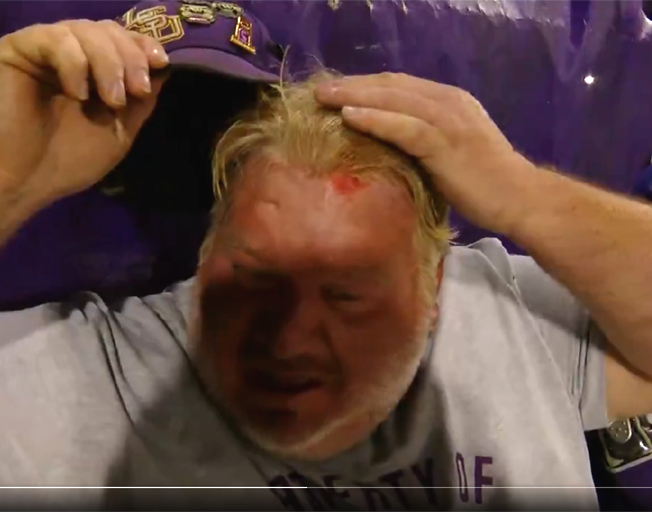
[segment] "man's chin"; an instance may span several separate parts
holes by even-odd
[[[337,412],[326,408],[318,412],[314,408],[307,411],[278,411],[272,412],[268,410],[254,412],[250,410],[244,415],[241,409],[236,420],[242,433],[254,444],[269,454],[283,459],[307,462],[323,461],[347,450],[365,438],[386,416],[386,411],[376,414],[367,410],[354,410],[347,413],[341,409]]]
[[[263,415],[250,416],[240,421],[240,426],[245,436],[261,449],[273,455],[284,458],[297,459],[311,459],[312,448],[325,438],[329,429],[325,422],[312,422],[302,421],[298,415],[290,413],[280,413],[272,414],[268,412]]]
[[[328,438],[333,431],[333,427],[340,424],[339,415],[331,407],[330,397],[322,395],[319,390],[286,402],[266,403],[257,399],[248,402],[241,394],[239,403],[232,404],[231,412],[242,433],[257,446],[270,454],[284,458],[297,459],[314,458],[310,455],[314,448]],[[320,454],[318,458],[326,458],[330,453],[324,457]]]

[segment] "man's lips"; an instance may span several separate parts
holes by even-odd
[[[318,388],[324,384],[324,380],[320,378],[301,372],[279,372],[253,371],[248,376],[248,382],[264,394],[295,395],[309,391]]]

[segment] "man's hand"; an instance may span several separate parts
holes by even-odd
[[[45,25],[35,25],[0,38],[0,197],[13,197],[42,206],[57,199],[92,186],[107,174],[127,153],[138,131],[153,110],[163,78],[150,79],[150,70],[165,68],[168,61],[162,46],[152,38],[127,31],[112,21],[95,22],[81,20]]]
[[[431,176],[435,186],[458,212],[476,225],[508,235],[514,223],[521,220],[528,206],[523,194],[537,168],[516,152],[482,107],[472,96],[461,89],[401,74],[384,74],[348,77],[338,81],[323,84],[316,90],[317,99],[324,104],[333,107],[343,107],[343,118],[353,127],[390,143],[418,159]]]
[[[649,248],[652,237],[652,207],[536,167],[515,152],[479,104],[468,94],[456,88],[402,75],[384,74],[349,78],[321,85],[316,94],[319,100],[332,107],[359,107],[343,109],[344,119],[354,127],[393,144],[418,159],[431,175],[437,188],[459,212],[476,225],[507,235],[535,259],[546,272],[563,284],[584,304],[608,341],[605,368],[610,418],[625,418],[652,412],[652,253]],[[584,393],[602,393],[598,388]]]

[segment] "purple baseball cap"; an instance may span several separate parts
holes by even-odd
[[[260,21],[235,3],[194,0],[176,1],[157,1],[147,0],[137,4],[117,20],[127,29],[154,37],[164,46],[173,68],[191,68],[249,81],[272,83],[279,81],[283,51],[271,38],[268,31]]]

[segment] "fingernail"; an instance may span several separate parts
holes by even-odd
[[[328,95],[333,95],[337,93],[339,89],[339,83],[337,82],[327,82],[329,83],[320,84],[319,87],[320,92],[321,92]]]
[[[111,98],[113,102],[117,104],[122,105],[126,104],[126,95],[124,83],[122,80],[118,80],[113,84],[111,92]]]
[[[163,49],[155,48],[152,50],[152,54],[154,58],[158,63],[163,64],[168,64],[169,62],[169,58],[167,54]]]
[[[85,101],[89,99],[89,88],[88,83],[86,79],[82,80],[84,81],[81,81],[78,87],[77,93],[78,97],[81,101]]]
[[[365,116],[368,111],[368,109],[358,107],[344,106],[342,109],[343,116],[349,119],[359,119]]]
[[[138,72],[138,79],[139,85],[143,92],[148,93],[152,91],[151,83],[148,71],[142,70]]]

